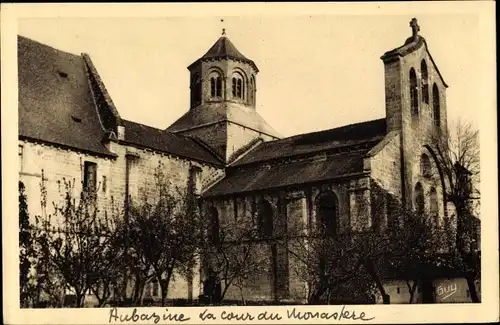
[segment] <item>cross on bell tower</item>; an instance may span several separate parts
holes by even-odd
[[[226,35],[226,30],[223,26],[222,30],[222,31],[221,35],[224,36]],[[221,19],[221,20],[222,26],[224,22],[224,19]]]
[[[419,26],[416,18],[412,18],[409,25],[412,29],[412,35],[413,39],[416,39],[420,30],[420,26]]]

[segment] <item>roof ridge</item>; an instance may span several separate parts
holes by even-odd
[[[190,140],[196,143],[202,147],[206,150],[221,162],[224,162],[224,159],[211,148],[200,139],[193,137],[180,134],[176,134],[174,135],[178,135]],[[166,131],[170,133],[172,132]]]
[[[288,140],[299,137],[307,135],[317,134],[325,132],[339,130],[343,128],[345,128],[352,127],[364,124],[379,122],[386,120],[386,117],[378,119],[360,122],[357,122],[340,126],[328,129],[326,129],[304,133],[294,135],[276,140],[266,141],[266,143],[280,141],[284,140]]]
[[[165,131],[172,134],[174,133],[163,129],[162,129],[152,126],[138,122],[126,119],[122,119],[122,121],[139,125],[139,126],[143,126],[148,128],[155,129],[161,131]]]
[[[368,153],[373,147],[369,148],[364,148],[359,146],[370,144],[375,142],[379,143],[380,139],[371,139],[367,139],[358,143],[338,146],[334,148],[326,149],[304,153],[297,154],[293,154],[286,155],[248,162],[238,164],[236,160],[231,167],[238,167],[236,168],[258,165],[268,162],[276,163],[282,161],[293,159],[302,160],[310,159],[320,155],[325,155],[325,157],[329,157],[341,155],[348,156],[358,154],[362,152]],[[251,150],[253,150],[272,141],[267,141],[261,143]],[[346,148],[354,148],[353,150],[343,151],[338,151]]]
[[[123,124],[121,123],[122,119],[109,93],[96,68],[91,59],[89,54],[85,53],[81,53],[81,57],[85,64],[88,69],[88,73],[92,76],[95,82],[98,89],[102,94],[104,101],[108,107],[115,120],[116,126]]]
[[[68,55],[72,55],[76,57],[81,57],[81,55],[72,52],[61,50],[53,46],[47,44],[22,35],[18,34],[17,37],[18,37],[18,41],[19,43],[19,39],[24,39],[31,42],[36,43],[41,46],[45,47],[57,52],[61,52]]]

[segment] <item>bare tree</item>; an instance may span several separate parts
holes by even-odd
[[[353,221],[342,229],[329,227],[317,220],[314,226],[292,223],[287,230],[289,253],[303,266],[296,269],[299,277],[308,284],[308,304],[332,303],[336,304],[349,303],[368,303],[373,302],[375,292],[379,291],[382,296],[386,296],[381,275],[375,265],[375,261],[379,260],[389,247],[387,234],[378,231],[372,227],[366,225],[365,221],[370,218],[367,214],[369,210],[361,208],[355,212],[356,218],[344,218],[348,220],[359,220],[355,225]],[[368,206],[368,201],[363,201],[358,204]]]
[[[122,220],[123,216],[115,206],[113,199],[110,205],[111,211],[109,216],[106,210],[105,215],[106,224],[101,229],[101,246],[102,250],[99,255],[95,257],[94,273],[90,274],[89,289],[98,301],[97,307],[102,307],[109,302],[110,298],[119,290],[119,284],[118,279],[123,275],[122,270],[126,267],[125,248],[119,227]]]
[[[405,281],[410,295],[408,303],[415,303],[415,294],[421,280],[432,275],[433,270],[443,267],[442,258],[443,249],[445,246],[445,229],[430,216],[418,214],[414,211],[401,208],[398,214],[401,219],[399,224],[392,227],[388,230],[389,248],[386,255],[378,262],[384,264],[384,268],[390,273],[397,276]]]
[[[23,183],[19,181],[19,236],[20,260],[19,264],[20,272],[20,303],[21,307],[27,307],[34,302],[32,301],[35,299],[34,294],[36,290],[33,286],[30,275],[34,256],[35,258],[34,244],[32,226],[30,222],[29,217],[25,187]]]
[[[212,224],[210,223],[214,221],[207,218],[204,223],[212,226],[205,237],[204,246],[204,258],[208,261],[211,270],[217,274],[218,280],[222,282],[222,290],[220,299],[223,300],[229,289],[233,286],[239,289],[242,303],[245,305],[246,301],[244,293],[244,288],[249,278],[260,274],[264,274],[267,266],[267,257],[259,248],[259,243],[256,228],[242,222],[226,220],[220,229],[214,229]]]
[[[85,296],[115,260],[111,259],[107,260],[110,248],[113,229],[106,215],[102,215],[98,208],[96,196],[96,189],[84,188],[77,197],[74,196],[75,190],[75,180],[66,180],[58,181],[60,188],[61,200],[53,202],[54,211],[50,214],[46,212],[47,192],[42,174],[42,182],[41,186],[43,215],[36,217],[36,223],[34,229],[35,244],[38,251],[38,257],[37,280],[45,285],[43,289],[50,295],[52,291],[50,287],[58,282],[59,290],[57,299],[61,299],[61,307],[64,303],[64,290],[68,289],[74,293],[75,297],[74,307],[83,307]]]
[[[199,248],[200,240],[201,219],[197,211],[196,202],[191,196],[187,189],[178,187],[170,183],[163,171],[161,162],[155,170],[155,175],[153,190],[144,191],[141,198],[136,202],[132,202],[127,216],[121,228],[124,234],[128,239],[128,253],[132,257],[131,261],[135,262],[142,277],[136,280],[136,291],[141,297],[144,286],[151,276],[157,278],[161,289],[161,299],[162,307],[165,303],[168,293],[168,286],[174,275],[174,271],[178,271],[182,274],[189,274],[189,265],[192,265],[192,261]]]
[[[455,209],[456,217],[456,228],[452,260],[455,267],[461,271],[467,281],[472,302],[481,302],[474,283],[480,276],[480,260],[479,239],[477,235],[480,222],[477,213],[477,207],[480,197],[480,192],[478,187],[480,179],[480,162],[479,131],[469,123],[460,120],[453,127],[448,129],[445,134],[435,134],[432,147],[434,157],[437,162],[440,175],[446,184],[445,191],[445,197],[447,201],[452,203]]]

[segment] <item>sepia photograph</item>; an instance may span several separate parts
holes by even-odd
[[[491,250],[488,264],[498,264],[498,243],[482,242],[485,225],[497,236],[496,178],[485,172],[485,164],[496,167],[496,133],[483,123],[495,119],[496,97],[484,63],[484,16],[466,11],[443,14],[410,9],[394,14],[382,10],[369,15],[314,11],[301,13],[265,14],[265,4],[253,16],[213,10],[205,14],[191,15],[158,10],[155,15],[78,15],[77,5],[70,16],[42,14],[15,18],[9,67],[15,74],[13,107],[2,105],[2,120],[17,115],[11,141],[17,136],[18,159],[2,142],[2,157],[9,156],[9,169],[2,160],[2,173],[12,174],[12,182],[2,184],[2,192],[14,193],[9,221],[13,243],[9,251],[17,293],[9,300],[22,311],[84,308],[106,310],[100,323],[159,323],[157,308],[162,308],[163,323],[182,322],[222,321],[324,321],[340,320],[367,321],[376,318],[357,305],[484,305],[488,283],[498,304],[498,279],[485,279],[483,246]],[[272,308],[282,306],[286,309],[263,316],[245,307]],[[201,3],[183,9],[188,13]],[[487,274],[498,275],[498,266]],[[306,306],[324,306],[306,311]]]

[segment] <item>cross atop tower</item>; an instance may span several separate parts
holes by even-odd
[[[413,38],[416,38],[420,30],[420,26],[419,26],[416,18],[412,18],[409,25],[412,29],[412,34]]]
[[[225,36],[226,34],[226,29],[224,28],[222,28],[222,34],[220,35]],[[224,23],[224,19],[221,19],[221,23]]]

